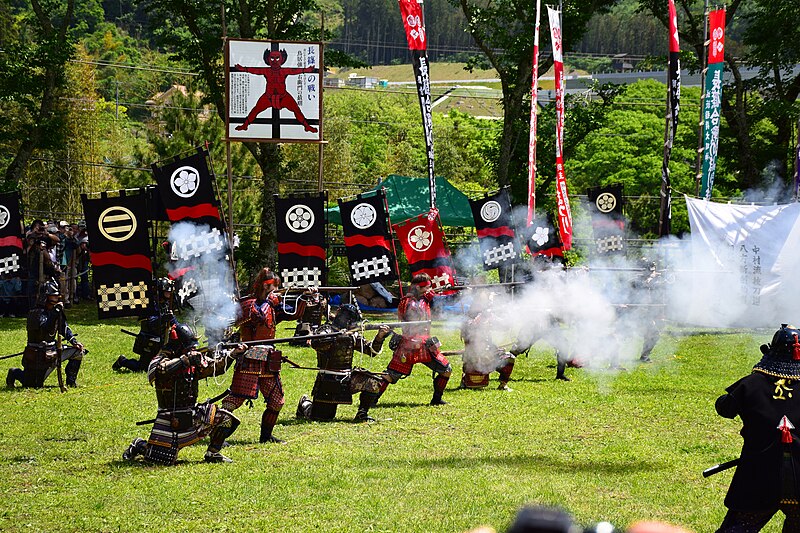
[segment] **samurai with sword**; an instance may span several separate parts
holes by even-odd
[[[381,325],[373,341],[367,341],[358,329],[362,319],[361,311],[354,304],[343,304],[337,310],[333,320],[317,329],[317,334],[337,333],[328,339],[315,339],[310,341],[311,347],[316,351],[319,370],[311,395],[312,399],[305,395],[301,397],[296,413],[296,417],[322,421],[333,420],[339,404],[351,404],[353,394],[360,391],[360,406],[354,420],[365,422],[374,420],[368,414],[368,410],[386,380],[380,376],[362,369],[352,367],[354,350],[373,357],[380,353],[385,339],[391,332],[389,325]]]
[[[42,388],[44,382],[54,369],[58,369],[59,385],[64,391],[60,365],[66,360],[66,386],[77,387],[77,377],[85,350],[67,323],[58,283],[52,279],[43,284],[37,304],[29,313],[27,320],[27,345],[22,354],[22,368],[10,368],[6,378],[7,388],[13,388],[17,380],[25,387]],[[62,349],[61,342],[62,338],[72,346]]]
[[[800,419],[800,329],[782,323],[781,329],[774,334],[772,342],[761,346],[762,358],[753,368],[752,373],[727,388],[725,393],[716,400],[715,407],[718,414],[726,418],[741,417],[743,426],[740,432],[744,441],[739,459],[712,468],[704,472],[704,476],[737,466],[725,500],[728,511],[718,532],[756,532],[761,530],[780,509],[785,515],[783,531],[800,531],[800,463],[800,445],[793,423]]]

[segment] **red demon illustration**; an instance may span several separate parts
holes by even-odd
[[[302,68],[285,68],[281,66],[286,62],[288,55],[285,50],[276,51],[264,50],[264,60],[268,67],[247,67],[236,64],[235,68],[241,72],[264,76],[266,80],[266,88],[264,93],[258,100],[247,116],[244,123],[234,128],[238,131],[245,131],[255,119],[259,113],[271,107],[277,109],[287,109],[293,112],[296,118],[304,127],[307,132],[317,133],[317,129],[309,124],[293,96],[286,89],[286,78],[291,75],[295,75],[312,72],[317,68],[313,66]]]

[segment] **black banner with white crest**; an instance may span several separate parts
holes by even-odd
[[[496,193],[477,200],[469,200],[474,220],[482,256],[483,266],[486,270],[512,264],[520,257],[520,247],[515,235],[511,204],[507,189],[502,189]]]
[[[175,243],[175,252],[178,259],[188,261],[208,253],[217,254],[227,249],[227,242],[224,234],[225,226],[220,214],[218,201],[215,194],[214,178],[209,168],[207,158],[209,153],[204,149],[198,149],[197,153],[162,166],[153,165],[153,172],[157,181],[162,205],[169,221],[174,224],[180,222],[190,222],[200,226],[207,225],[209,229],[194,234],[188,241]]]
[[[315,287],[324,285],[326,274],[326,216],[325,207],[326,193],[322,192],[317,195],[307,195],[303,196],[293,195],[286,198],[275,197],[276,227],[278,250],[279,275],[285,287]]]
[[[22,260],[23,250],[22,237],[24,236],[22,228],[22,219],[20,205],[20,196],[18,192],[0,194],[0,275],[13,274],[22,270]]]
[[[589,206],[588,210],[590,214],[597,253],[605,255],[612,254],[624,254],[626,249],[625,232],[625,220],[622,214],[623,200],[623,184],[612,184],[607,186],[590,188],[586,190],[589,201]]]
[[[526,228],[526,240],[528,249],[533,256],[540,255],[548,257],[558,257],[563,258],[563,249],[559,233],[555,224],[553,215],[548,213],[546,217],[538,217],[534,219],[532,224]]]
[[[357,285],[397,279],[396,265],[390,236],[384,191],[381,189],[376,195],[365,197],[359,195],[356,199],[348,201],[339,201],[344,237],[352,284]]]
[[[93,275],[99,318],[107,318],[144,315],[149,305],[149,291],[152,280],[152,267],[148,231],[148,209],[144,189],[133,191],[120,190],[117,197],[110,197],[104,191],[99,198],[91,199],[82,194],[82,202],[88,230],[91,236],[90,257],[93,268]]]

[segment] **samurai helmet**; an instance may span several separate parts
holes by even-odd
[[[338,309],[332,322],[333,326],[338,329],[349,329],[357,325],[363,318],[360,310],[355,304],[342,304]]]
[[[42,286],[42,292],[45,297],[51,296],[59,296],[61,295],[58,283],[52,278],[46,282]]]
[[[179,323],[170,331],[168,346],[174,350],[187,350],[194,348],[198,345],[198,336],[194,329],[186,323]]]
[[[800,379],[800,330],[789,324],[781,324],[781,328],[774,334],[771,343],[760,346],[763,357],[754,367],[754,371],[758,371],[772,376],[796,379]]]

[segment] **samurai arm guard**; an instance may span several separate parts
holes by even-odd
[[[171,358],[164,356],[151,362],[151,367],[149,373],[167,375],[172,375],[190,366],[192,362],[191,358],[187,353],[179,357]]]
[[[198,366],[198,379],[202,379],[211,376],[224,374],[235,358],[234,356],[229,356],[229,352],[221,352],[211,357],[205,354],[202,355],[203,360],[203,364]]]
[[[382,350],[382,347],[386,337],[381,337],[378,335],[376,335],[372,342],[367,344],[370,351],[369,355],[373,357],[377,356]]]

